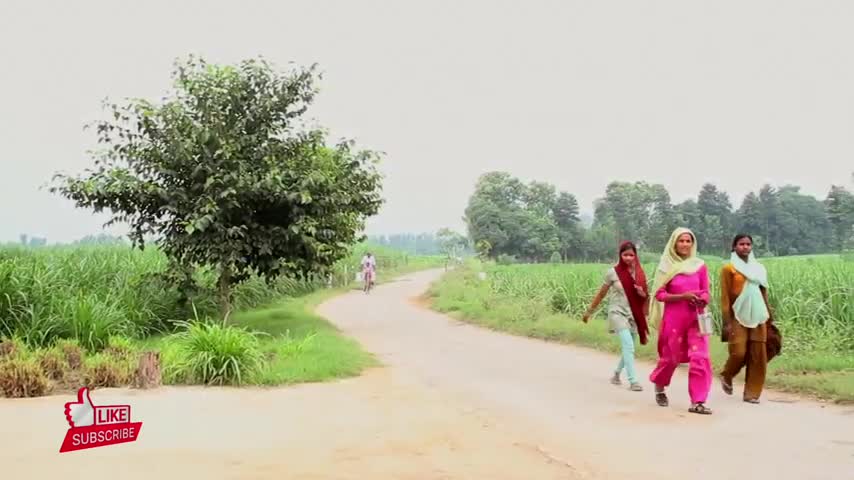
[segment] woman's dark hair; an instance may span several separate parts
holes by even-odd
[[[637,250],[635,244],[631,242],[627,241],[622,244],[619,249],[619,253],[620,255],[624,252],[628,250],[632,250],[635,254],[637,254]]]
[[[753,240],[750,234],[740,233],[734,237],[732,244],[732,250],[734,251],[737,244],[740,240],[746,238],[750,240],[751,244],[753,243]]]

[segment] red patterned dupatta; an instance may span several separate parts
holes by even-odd
[[[619,255],[618,261],[614,268],[622,286],[630,306],[633,317],[638,328],[638,332],[641,344],[646,344],[649,330],[645,313],[645,307],[649,295],[646,276],[638,257],[634,245],[630,242],[624,242],[620,245],[619,252],[623,251],[625,246],[630,245],[635,252],[635,278],[632,277],[630,269],[622,260],[621,255]],[[635,285],[640,286],[647,296],[647,298],[642,298],[636,290]]]

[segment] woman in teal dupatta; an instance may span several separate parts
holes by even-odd
[[[743,401],[750,403],[758,403],[764,385],[769,357],[768,348],[769,341],[775,340],[778,332],[771,322],[771,311],[767,298],[768,278],[764,266],[755,259],[752,250],[752,238],[745,234],[739,234],[733,239],[731,259],[721,270],[720,279],[720,292],[723,327],[722,340],[728,343],[729,357],[719,376],[724,392],[731,395],[733,391],[732,380],[744,366],[746,373]]]

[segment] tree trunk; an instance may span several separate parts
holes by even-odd
[[[221,273],[218,280],[218,293],[220,308],[220,312],[224,322],[226,322],[231,310],[230,296],[231,290],[231,272],[230,268],[224,268]]]
[[[134,384],[135,388],[146,389],[157,387],[161,385],[161,378],[160,355],[158,352],[143,352],[139,360],[139,365],[135,373]]]

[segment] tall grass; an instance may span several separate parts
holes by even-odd
[[[174,356],[168,364],[166,376],[174,381],[212,385],[240,385],[260,368],[264,359],[261,352],[257,334],[241,328],[230,327],[217,323],[192,322],[187,324],[187,329],[169,338],[174,347],[171,351],[167,345],[167,350]]]
[[[319,381],[353,375],[373,364],[372,357],[322,319],[311,313],[309,303],[337,291],[323,288],[351,285],[363,254],[370,249],[376,256],[380,277],[442,265],[439,257],[410,256],[404,253],[362,244],[354,247],[350,256],[337,263],[330,275],[299,278],[280,277],[269,282],[255,276],[233,289],[235,313],[225,325],[220,319],[213,271],[205,268],[194,273],[198,288],[185,303],[177,288],[165,280],[166,258],[157,249],[133,250],[127,246],[78,246],[33,248],[0,246],[0,396],[39,396],[58,389],[124,386],[134,379],[141,349],[159,351],[164,382],[172,384],[252,384],[275,385],[307,381]]]
[[[818,350],[854,353],[854,262],[841,256],[822,256],[774,258],[763,261],[767,268],[770,282],[769,297],[776,321],[786,339],[786,351],[797,353]],[[554,311],[578,317],[584,313],[603,281],[608,264],[578,264],[558,265],[530,265],[488,266],[488,285],[495,294],[524,299],[536,299],[550,306]],[[711,282],[712,299],[711,307],[720,328],[719,273],[724,261],[707,259]],[[645,262],[644,267],[651,280],[656,264]]]
[[[214,318],[218,314],[214,273],[209,269],[202,269],[195,274],[199,288],[192,296],[189,303],[182,303],[179,291],[161,277],[167,267],[166,257],[155,247],[140,252],[125,245],[108,246],[63,246],[35,248],[0,246],[0,337],[17,337],[33,348],[50,346],[60,339],[74,339],[87,350],[98,351],[105,347],[109,338],[116,335],[139,339],[155,334],[177,331],[180,322],[197,316]],[[359,244],[350,256],[337,264],[329,277],[314,276],[299,279],[282,276],[269,283],[256,275],[234,289],[233,305],[240,310],[266,304],[284,297],[303,295],[323,287],[345,285],[352,281],[362,255],[369,248],[377,256],[379,271],[396,270],[414,260],[405,254]]]

